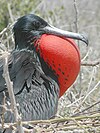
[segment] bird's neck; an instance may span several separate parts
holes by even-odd
[[[56,81],[58,82],[60,89],[60,96],[62,96],[68,88],[72,85],[76,78],[79,72],[80,68],[80,55],[77,47],[73,41],[73,40],[68,39],[66,40],[62,38],[52,35],[43,35],[39,41],[38,45],[37,46],[37,50],[39,54],[41,62],[43,68],[45,73]]]

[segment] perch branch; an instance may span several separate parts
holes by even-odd
[[[37,125],[36,126],[34,129],[40,132],[41,129],[41,133],[43,131],[47,133],[47,132],[50,133],[48,132],[52,133],[50,132],[55,130],[51,127],[53,126],[56,130],[57,131],[63,130],[66,131],[71,130],[71,131],[75,129],[76,130],[80,129],[83,130],[85,129],[85,133],[86,131],[87,133],[88,129],[98,128],[96,129],[98,130],[100,126],[100,120],[99,122],[100,114],[100,113],[95,113],[97,114],[82,116],[67,117],[65,118],[59,118],[47,120],[43,120],[29,121],[23,121],[22,123],[26,125],[35,125],[33,126]],[[16,123],[5,123],[5,128],[10,126],[15,127],[16,127]],[[29,129],[25,129],[25,133],[30,133],[30,130]],[[39,130],[39,126],[40,124],[41,128]],[[44,126],[45,124],[45,128]]]
[[[100,118],[100,113],[95,113],[97,114],[89,115],[84,116],[86,115],[84,115],[71,117],[59,118],[52,119],[48,120],[43,120],[29,121],[24,121],[21,123],[26,125],[29,124],[50,124],[51,122],[51,124],[64,122],[68,121],[81,120],[81,121],[87,119],[91,119]],[[12,126],[16,126],[16,123],[13,123]],[[5,123],[8,125],[10,125],[10,123]]]

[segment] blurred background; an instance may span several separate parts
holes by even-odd
[[[61,117],[66,116],[72,116],[78,113],[83,112],[83,114],[92,114],[95,112],[100,112],[100,59],[100,0],[75,0],[62,0],[11,0],[0,0],[0,34],[8,25],[12,25],[17,19],[18,18],[26,14],[33,13],[43,18],[51,24],[59,28],[70,31],[82,33],[88,36],[89,42],[89,46],[87,47],[84,43],[80,42],[76,42],[79,46],[81,53],[82,64],[80,73],[76,81],[73,86],[71,86],[64,96],[63,95],[59,101],[59,104],[57,116]],[[11,30],[9,27],[9,31],[6,37],[9,38],[9,42],[10,42],[10,37]],[[8,45],[12,45],[12,43],[8,43],[10,44]],[[3,40],[5,39],[1,39],[1,41]]]

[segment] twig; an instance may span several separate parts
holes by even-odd
[[[4,116],[6,109],[4,108],[2,108],[2,116],[1,114],[2,121],[1,119],[2,123],[2,128],[4,128]],[[3,100],[3,106],[5,107],[6,106],[5,103],[6,95],[5,97],[5,92],[3,92],[4,97]]]
[[[75,23],[74,21],[75,25],[75,32],[77,32],[78,34],[79,30],[78,19],[79,11],[78,13],[77,0],[72,0],[74,1],[74,5],[75,15]],[[81,92],[82,88],[81,90],[82,86],[81,88],[82,80],[82,73],[80,69],[79,78],[80,82],[80,86],[79,97],[81,94]],[[80,48],[79,43],[79,39],[78,42],[77,40],[78,44],[79,50]]]
[[[89,48],[86,54],[81,60],[81,62],[85,61],[86,59],[89,55],[90,50]]]
[[[81,65],[84,66],[92,66],[92,67],[96,66],[100,64],[100,59],[99,59],[95,61],[87,61],[81,62]]]
[[[0,33],[0,37],[1,36],[7,31],[8,27],[4,28]]]
[[[6,105],[0,105],[0,107],[4,109],[6,111],[12,112],[12,110],[7,108]],[[1,115],[2,115],[1,111],[0,114]],[[4,113],[4,112],[3,111],[3,113]]]
[[[12,23],[14,22],[14,20],[11,9],[11,5],[12,4],[8,3],[8,10],[10,18]]]
[[[100,99],[98,102],[96,102],[88,107],[77,113],[72,116],[76,116],[83,113],[84,112],[90,109],[96,105],[100,103]]]
[[[78,28],[79,30],[78,25],[78,10],[76,2],[76,0],[74,0],[74,4],[75,16],[75,23],[74,21],[75,25],[75,31],[78,32]],[[78,42],[79,44],[79,41]]]
[[[89,133],[81,124],[74,119],[73,121],[82,129],[86,132],[84,133]]]
[[[86,94],[88,95],[86,95],[81,103],[78,108],[80,108],[88,97],[89,97],[90,94],[95,91],[100,84],[100,80],[94,87],[91,91],[88,91],[90,92]]]
[[[97,114],[89,115],[83,116],[85,115],[71,117],[58,118],[47,120],[43,120],[29,121],[24,121],[21,123],[27,125],[30,124],[51,124],[49,123],[53,124],[59,122],[59,123],[68,121],[79,120],[89,119],[100,118],[100,113],[95,113]],[[16,126],[16,123],[12,123],[12,127],[13,126]],[[7,123],[5,124],[10,125],[11,123]]]
[[[89,90],[89,92],[84,98],[81,104],[82,105],[85,101],[87,98],[87,96],[88,98],[90,94],[95,91],[100,84],[100,80],[94,87],[90,92]]]
[[[41,120],[31,121],[27,121],[21,122],[26,125],[32,124],[37,126],[34,129],[37,131],[41,131],[41,132],[43,131],[47,133],[48,132],[52,133],[51,132],[51,131],[53,132],[54,130],[54,128],[53,130],[51,124],[53,124],[53,126],[56,130],[57,131],[62,130],[66,131],[69,130],[73,131],[71,130],[78,129],[76,130],[80,129],[84,130],[84,128],[86,133],[89,130],[87,129],[99,128],[100,124],[99,117],[100,119],[100,113],[96,113],[96,114],[84,116],[79,116],[71,117],[61,118],[46,120]],[[9,128],[9,126],[13,128],[14,127],[16,126],[16,123],[5,123],[5,128]],[[25,133],[30,133],[30,130],[25,129]],[[56,124],[59,123],[59,125]],[[66,124],[63,123],[65,122]],[[40,129],[39,127],[40,124]],[[45,128],[44,126],[45,124]]]
[[[3,76],[5,79],[9,94],[9,96],[11,100],[11,106],[13,113],[14,111],[15,121],[17,122],[17,126],[19,133],[24,133],[22,126],[21,119],[18,113],[16,102],[15,97],[13,91],[13,84],[10,79],[8,67],[8,59],[9,53],[8,52],[4,52],[4,53],[3,57],[4,55],[3,61],[4,65],[3,63]]]
[[[9,25],[0,32],[0,37],[6,32],[12,28],[16,21],[11,24],[7,24]]]

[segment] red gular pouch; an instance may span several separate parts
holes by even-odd
[[[51,35],[43,34],[35,45],[37,45],[37,51],[39,51],[41,59],[42,57],[43,59],[52,70],[54,70],[55,74],[58,78],[59,85],[60,89],[60,97],[64,94],[67,89],[72,85],[77,77],[80,70],[80,53],[78,48],[74,40],[67,38],[63,38],[53,35]]]

